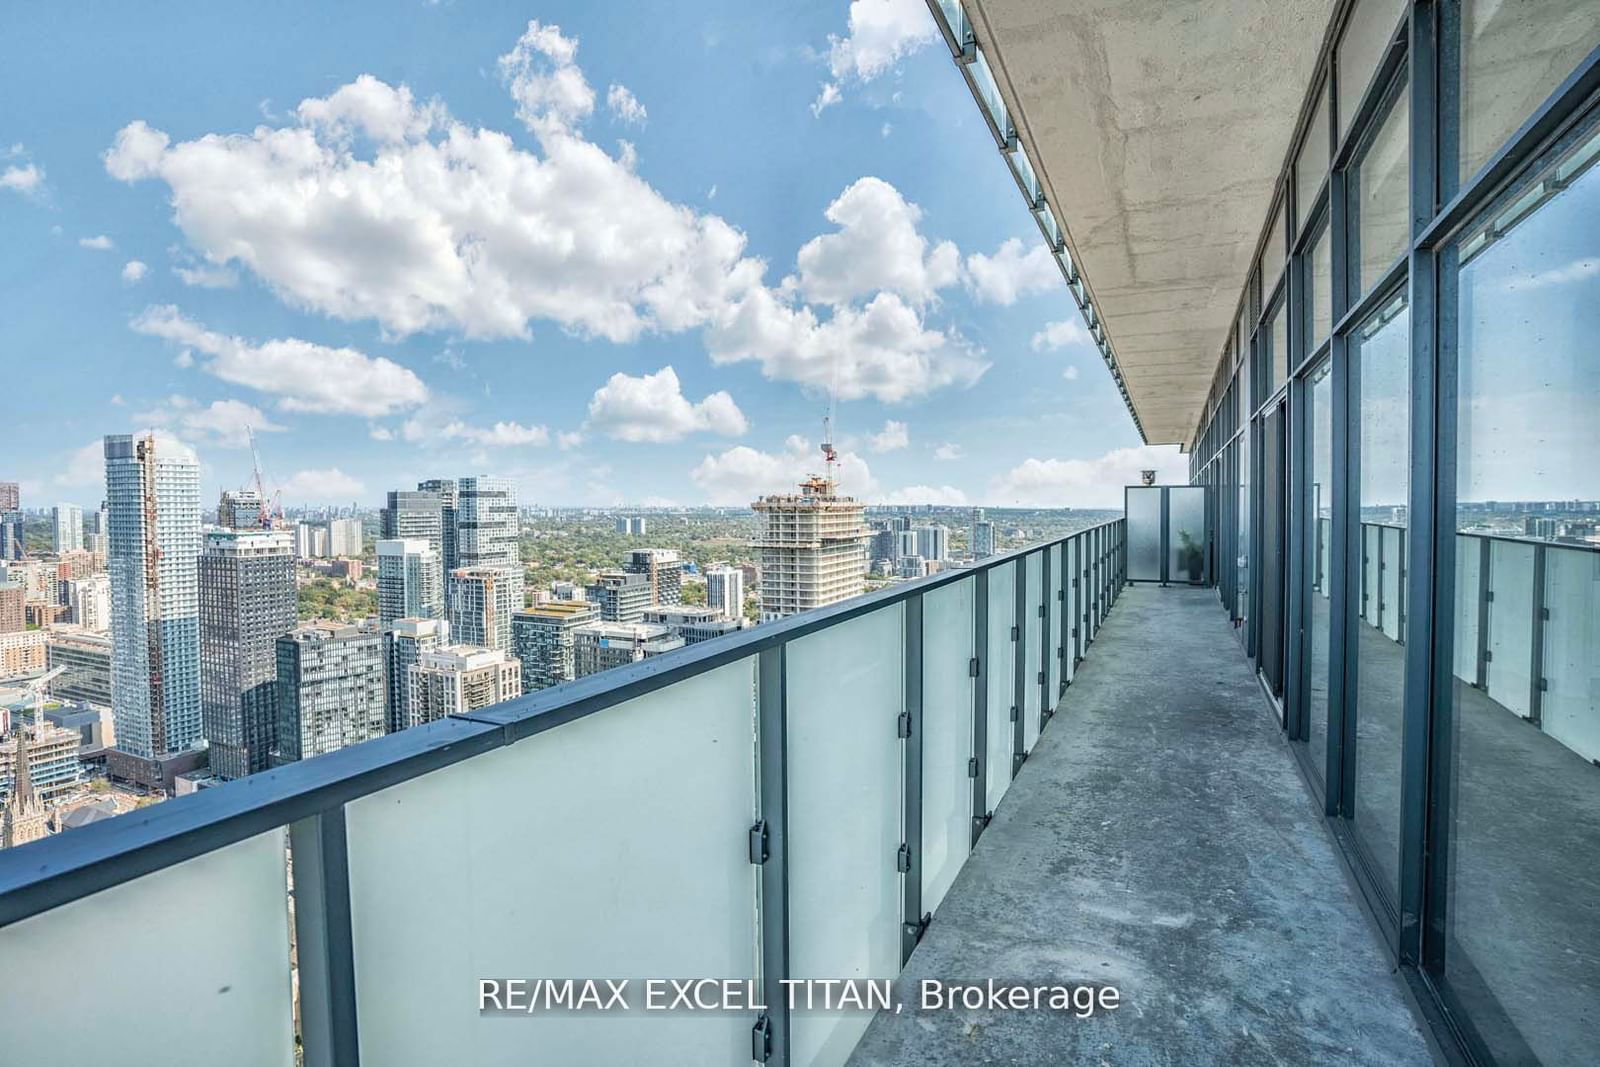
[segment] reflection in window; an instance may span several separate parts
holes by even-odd
[[[1499,1058],[1557,1063],[1594,1062],[1593,1031],[1574,1022],[1600,1018],[1600,771],[1600,585],[1600,349],[1600,167],[1600,133],[1571,149],[1447,250],[1457,264],[1457,327],[1455,648],[1445,977],[1474,1020],[1500,1018],[1504,1025],[1480,1024],[1481,1036]],[[1541,72],[1550,56],[1519,57],[1518,67]],[[1473,3],[1473,24],[1484,30],[1483,5]]]
[[[1331,543],[1333,494],[1332,453],[1332,395],[1330,365],[1326,360],[1307,378],[1308,418],[1310,463],[1309,512],[1313,521],[1304,524],[1305,547],[1310,593],[1306,600],[1308,646],[1306,652],[1310,662],[1310,675],[1306,701],[1309,745],[1314,769],[1321,780],[1327,757],[1330,631],[1329,548]]]
[[[1406,6],[1405,0],[1359,0],[1352,11],[1342,35],[1339,48],[1338,111],[1341,137],[1348,133],[1356,109],[1379,64],[1385,49],[1395,31]]]
[[[1460,78],[1461,108],[1459,178],[1464,185],[1600,42],[1600,5],[1591,0],[1538,0],[1534,2],[1508,2],[1504,0],[1462,0],[1460,18]]]
[[[1404,687],[1403,612],[1403,577],[1407,540],[1410,444],[1410,342],[1409,315],[1403,290],[1352,334],[1352,397],[1359,420],[1356,457],[1360,540],[1357,546],[1360,594],[1352,609],[1357,613],[1355,654],[1354,709],[1356,723],[1354,817],[1358,837],[1382,873],[1380,882],[1392,901],[1398,897],[1402,715]]]
[[[1311,249],[1308,261],[1309,269],[1309,309],[1310,315],[1307,352],[1312,352],[1329,337],[1332,325],[1332,271],[1331,230],[1325,225]]]
[[[1404,251],[1409,243],[1409,94],[1403,81],[1387,116],[1364,154],[1351,183],[1350,199],[1356,222],[1357,248],[1352,250],[1352,261],[1359,264],[1358,291],[1364,295]]]
[[[1297,214],[1296,233],[1300,230],[1310,217],[1329,166],[1328,94],[1326,84],[1318,88],[1318,101],[1304,136],[1295,167],[1296,207]]]

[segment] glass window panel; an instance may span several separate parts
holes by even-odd
[[[900,841],[902,747],[892,727],[903,705],[903,605],[897,604],[793,641],[788,648],[786,666],[788,742],[787,870],[789,883],[790,975],[795,978],[894,978],[900,963],[900,878],[890,860]],[[795,1063],[843,1062],[871,1020],[871,1013],[799,1009],[791,1014],[791,1041]],[[616,1062],[637,1061],[639,1048],[651,1047],[651,1060],[664,1061],[653,1038]],[[704,1062],[706,1057],[685,1054],[682,1062]],[[749,1017],[742,1020],[748,1053]],[[693,762],[678,762],[680,772]]]
[[[1543,677],[1547,687],[1541,696],[1542,730],[1583,758],[1600,764],[1600,631],[1600,545],[1551,545],[1545,546],[1545,605],[1549,615],[1543,634]]]
[[[1463,184],[1487,162],[1600,41],[1600,5],[1590,0],[1543,0],[1519,3],[1502,0],[1462,0],[1460,7],[1460,155],[1458,173]]]
[[[285,836],[280,828],[111,887],[0,929],[0,1062],[17,1065],[204,1062],[224,1048],[229,1065],[281,1067],[294,1061]]]
[[[1330,628],[1330,596],[1322,563],[1324,538],[1331,526],[1333,495],[1332,458],[1332,382],[1330,364],[1325,359],[1307,380],[1310,486],[1310,514],[1314,521],[1304,524],[1305,557],[1308,561],[1309,593],[1304,599],[1307,622],[1307,648],[1310,674],[1306,700],[1309,745],[1314,770],[1321,780],[1327,757]]]
[[[1379,612],[1382,632],[1394,642],[1403,642],[1404,594],[1404,530],[1382,525],[1379,529],[1380,573]]]
[[[1318,91],[1318,101],[1300,147],[1295,166],[1296,207],[1297,215],[1296,232],[1302,229],[1311,216],[1316,198],[1329,168],[1329,154],[1328,95],[1324,84]]]
[[[1168,491],[1168,552],[1169,581],[1199,583],[1204,577],[1206,535],[1205,526],[1205,492],[1204,488],[1174,487]]]
[[[1480,685],[1478,670],[1478,647],[1479,605],[1482,595],[1480,577],[1482,569],[1482,548],[1487,547],[1487,540],[1473,535],[1457,534],[1455,545],[1455,592],[1454,655],[1455,677],[1469,685]]]
[[[1265,391],[1269,394],[1287,380],[1289,367],[1288,320],[1286,309],[1286,301],[1280,301],[1272,315],[1269,325],[1270,349],[1270,377]]]
[[[1365,294],[1409,245],[1409,94],[1404,84],[1372,142],[1365,150],[1351,186],[1352,210],[1356,219],[1356,247],[1351,258],[1359,264],[1359,294]]]
[[[1330,335],[1332,323],[1332,283],[1331,228],[1325,225],[1310,251],[1308,262],[1309,271],[1310,323],[1308,352],[1314,352]]]
[[[1339,71],[1338,112],[1341,138],[1348,133],[1358,105],[1374,74],[1407,6],[1405,0],[1358,0],[1352,11],[1342,34],[1339,47]]]
[[[1277,209],[1274,213],[1263,249],[1259,274],[1262,289],[1261,300],[1270,296],[1282,270],[1287,252],[1287,242],[1285,226],[1285,206],[1281,200]]]
[[[985,669],[987,684],[986,758],[986,800],[989,811],[994,811],[1010,786],[1014,735],[1010,712],[1014,696],[1015,667],[1011,630],[1015,623],[1015,567],[1007,564],[988,569],[988,627]]]
[[[923,598],[923,720],[922,724],[923,774],[922,879],[924,909],[935,912],[968,855],[971,829],[971,783],[967,773],[969,758],[973,756],[973,682],[968,665],[974,654],[974,578],[967,578],[928,592]]]
[[[1250,490],[1252,479],[1251,433],[1247,425],[1246,431],[1239,436],[1237,446],[1237,497],[1234,515],[1236,524],[1235,553],[1235,588],[1236,614],[1240,624],[1238,632],[1242,641],[1248,641],[1248,628],[1246,624],[1251,614],[1250,596],[1251,592],[1251,519]]]
[[[1487,573],[1476,583],[1493,595],[1488,601],[1458,588],[1456,615],[1488,612],[1469,659],[1455,664],[1450,851],[1444,977],[1465,1003],[1469,1020],[1500,1018],[1516,1030],[1485,1026],[1479,1034],[1499,1060],[1573,1064],[1593,1059],[1592,1033],[1574,1021],[1600,1017],[1600,883],[1600,778],[1584,753],[1573,749],[1570,722],[1558,733],[1535,711],[1542,699],[1531,678],[1535,554],[1564,538],[1592,538],[1600,492],[1600,364],[1593,340],[1600,335],[1600,171],[1571,169],[1563,182],[1545,182],[1587,152],[1595,135],[1532,178],[1513,213],[1497,212],[1473,225],[1447,250],[1446,269],[1458,262],[1453,291],[1457,294],[1456,529],[1462,535],[1492,535]],[[1464,5],[1466,64],[1482,78],[1466,87],[1482,107],[1489,88],[1511,99],[1545,92],[1523,78],[1550,75],[1558,53],[1537,46],[1559,27],[1574,31],[1568,5]],[[1488,45],[1503,48],[1501,68],[1483,58]],[[1469,98],[1465,125],[1479,122]]]
[[[1381,884],[1392,900],[1398,897],[1402,717],[1404,701],[1404,651],[1394,637],[1399,631],[1384,626],[1379,563],[1386,533],[1396,545],[1408,523],[1410,435],[1410,341],[1408,308],[1402,293],[1360,326],[1352,336],[1353,392],[1358,419],[1357,474],[1362,594],[1355,654],[1355,716],[1356,720],[1354,821],[1358,835],[1383,874]],[[1399,566],[1386,557],[1395,576]]]
[[[1161,490],[1157,488],[1131,487],[1126,490],[1126,509],[1129,540],[1128,576],[1130,580],[1157,581],[1161,580]]]

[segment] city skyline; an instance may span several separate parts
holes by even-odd
[[[49,441],[16,464],[26,501],[97,506],[99,437],[153,428],[177,436],[200,454],[202,498],[251,483],[246,424],[256,435],[270,484],[288,505],[378,504],[384,491],[447,470],[477,470],[518,480],[524,501],[556,505],[747,504],[816,470],[829,389],[835,386],[841,488],[871,503],[1110,506],[1142,467],[1182,470],[1176,450],[1142,447],[1045,248],[933,43],[933,24],[921,1],[889,5],[889,22],[870,35],[844,5],[758,16],[735,5],[709,6],[687,36],[704,78],[677,78],[682,57],[641,45],[653,18],[620,26],[576,4],[465,14],[449,5],[393,13],[358,7],[339,20],[290,9],[236,14],[247,23],[197,56],[183,48],[189,29],[112,12],[94,39],[136,33],[147,72],[124,92],[100,93],[129,57],[65,47],[82,36],[72,14],[32,12],[15,38],[60,44],[6,57],[0,87],[61,92],[83,120],[67,126],[19,113],[0,165],[34,177],[0,188],[0,221],[15,238],[0,255],[7,301],[0,346],[15,353],[30,403],[18,429]],[[514,208],[474,207],[497,234],[470,265],[458,252],[479,235],[416,181],[392,190],[393,217],[376,219],[328,190],[360,181],[377,164],[441,165],[489,179],[503,166],[534,190]],[[335,250],[292,225],[261,228],[261,211],[320,214],[325,233],[366,234]],[[224,41],[280,40],[289,59],[268,66]],[[624,216],[635,226],[626,252],[606,241],[604,220]],[[240,188],[232,208],[205,192],[212,178]],[[315,200],[291,204],[298,181],[320,188]],[[68,356],[87,372],[65,377],[54,370]],[[549,252],[538,236],[558,235],[567,252]],[[74,306],[72,317],[19,311]],[[939,174],[913,162],[940,157]]]

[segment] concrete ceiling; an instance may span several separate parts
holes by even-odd
[[[1334,0],[966,0],[975,31],[1082,273],[1090,286],[1148,443],[1188,443],[1201,416],[1335,5]]]

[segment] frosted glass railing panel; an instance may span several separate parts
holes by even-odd
[[[1482,594],[1480,583],[1481,557],[1480,538],[1458,535],[1455,539],[1455,579],[1454,662],[1457,675],[1468,684],[1476,684],[1477,678],[1475,665],[1477,660],[1479,611]]]
[[[1010,718],[1010,709],[1014,701],[1014,655],[1011,631],[1015,623],[1015,565],[1005,564],[989,570],[987,655],[985,662],[987,686],[986,767],[986,798],[988,810],[993,812],[1011,783],[1012,757],[1015,746],[1013,725]]]
[[[1156,581],[1161,580],[1161,489],[1140,487],[1126,489],[1126,506],[1128,549],[1128,579],[1133,580]]]
[[[1008,157],[1016,171],[1025,193],[1026,197],[1030,203],[1037,200],[1041,191],[1040,183],[1037,178],[1025,152],[1019,147],[1016,151],[1008,153]]]
[[[1402,582],[1404,571],[1404,530],[1381,525],[1378,529],[1382,550],[1381,582],[1382,602],[1382,631],[1392,640],[1398,642],[1403,639]]]
[[[1488,607],[1488,693],[1491,698],[1524,718],[1530,714],[1530,682],[1533,610],[1533,546],[1496,540],[1490,542],[1490,565],[1489,586],[1493,598]]]
[[[903,706],[903,604],[896,604],[794,640],[786,652],[787,718],[789,937],[791,978],[893,979],[899,974],[901,893],[895,858],[902,838],[902,753],[894,725]],[[871,1020],[872,1013],[796,1010],[791,1019],[792,1063],[843,1063]],[[740,1013],[734,1020],[745,1034],[744,1059],[748,1060],[750,1016]],[[651,1049],[650,1060],[658,1060],[652,1041],[635,1049]]]
[[[1316,590],[1323,598],[1331,598],[1331,585],[1333,573],[1331,566],[1332,521],[1326,517],[1318,520],[1318,565]]]
[[[1377,527],[1372,525],[1362,525],[1362,550],[1363,554],[1362,587],[1363,619],[1375,628],[1381,625],[1381,606],[1379,560],[1379,540]]]
[[[1205,489],[1201,487],[1174,487],[1169,490],[1168,509],[1169,580],[1176,582],[1200,583],[1204,576],[1205,527]]]
[[[363,1063],[393,1065],[635,1062],[646,1047],[654,1063],[748,1063],[751,1016],[738,1012],[549,1013],[534,1021],[484,1025],[474,994],[478,977],[627,978],[707,976],[754,978],[757,960],[755,899],[757,874],[744,843],[755,816],[754,659],[750,657],[348,803],[347,826],[359,1037]]]
[[[1044,595],[1043,574],[1043,552],[1035,552],[1025,558],[1026,580],[1026,601],[1023,632],[1024,648],[1024,666],[1023,743],[1024,751],[1031,751],[1038,737],[1041,726],[1041,689],[1038,679],[1043,668],[1042,647],[1043,636],[1041,610]]]
[[[963,36],[965,28],[965,16],[959,0],[938,0],[940,10],[946,22],[959,41]]]
[[[1008,122],[1002,98],[984,53],[979,51],[969,69],[981,103],[998,129],[1005,135],[1008,128]]]
[[[1047,665],[1048,677],[1046,694],[1051,710],[1058,703],[1063,672],[1063,659],[1065,602],[1062,592],[1064,569],[1064,546],[1059,544],[1049,549],[1051,583],[1046,593],[1050,628],[1047,644]]]
[[[1600,762],[1600,552],[1551,546],[1545,549],[1545,598],[1549,615],[1544,628],[1544,676],[1548,685],[1541,698],[1541,718],[1544,731],[1587,760]]]
[[[1063,588],[1064,600],[1062,644],[1064,648],[1063,661],[1064,677],[1070,682],[1074,675],[1079,646],[1077,632],[1081,624],[1081,600],[1077,576],[1080,569],[1081,538],[1074,537],[1063,547],[1064,570],[1063,575],[1064,583]]]
[[[923,598],[922,859],[922,907],[930,913],[937,908],[969,853],[972,808],[968,761],[975,754],[973,746],[973,683],[968,664],[976,652],[974,641],[974,578],[968,578],[926,593]]]
[[[232,1067],[284,1067],[294,1061],[291,998],[285,832],[273,830],[63,905],[0,930],[0,1062],[19,1065],[122,1063],[207,1066],[223,1059]]]

